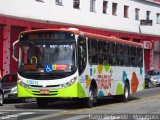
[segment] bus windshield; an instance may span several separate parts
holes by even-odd
[[[19,62],[20,71],[27,72],[42,72],[46,73],[59,72],[68,72],[74,70],[76,66],[75,59],[75,45],[74,43],[70,44],[56,44],[50,43],[49,45],[46,41],[46,45],[43,41],[43,45],[42,43],[40,44],[37,43],[27,44],[20,46],[20,52],[21,50],[20,57],[20,64]]]

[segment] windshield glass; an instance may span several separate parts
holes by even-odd
[[[44,73],[53,72],[64,72],[71,71],[75,69],[75,44],[60,44],[62,45],[56,44],[47,44],[49,43],[43,44],[32,44],[34,43],[23,46],[20,47],[20,52],[21,50],[20,57],[20,61],[19,68],[20,66],[20,71],[31,72],[46,72]]]

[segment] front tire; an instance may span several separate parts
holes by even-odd
[[[93,106],[94,95],[93,90],[90,90],[89,94],[89,98],[87,98],[86,105],[86,107],[90,108],[94,107]]]
[[[85,102],[85,106],[88,108],[92,108],[94,103],[98,102],[97,101],[96,89],[92,87],[91,87],[89,92],[89,96],[86,100]]]

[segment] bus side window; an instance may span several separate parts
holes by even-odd
[[[98,64],[102,65],[103,63],[103,58],[104,60],[103,53],[103,42],[100,40],[98,40],[98,55],[99,53],[98,58]]]
[[[143,49],[141,48],[137,48],[137,65],[138,67],[142,67],[143,65]]]
[[[136,64],[136,47],[132,47],[134,46],[130,47],[130,58],[131,66],[134,66],[135,68]]]
[[[109,47],[109,64],[112,65],[116,65],[116,52],[117,54],[116,44],[111,42],[110,41],[108,45]]]
[[[108,52],[106,48],[108,47],[107,44],[107,42],[99,40],[98,43],[98,55],[99,53],[98,58],[98,63],[101,65],[108,65],[109,64],[108,61],[108,53],[106,52]]]
[[[97,44],[97,39],[88,38],[88,54],[89,60],[89,64],[93,65],[97,65],[98,63],[98,51],[97,53],[98,49]]]
[[[110,41],[108,44],[109,57],[109,64],[112,65],[112,60],[113,62],[112,57],[112,53],[113,49],[112,51],[113,47],[112,49],[112,43]]]
[[[78,64],[79,74],[81,75],[85,69],[87,61],[87,57],[86,46],[86,39],[83,37],[79,36],[78,41]]]
[[[108,49],[109,51],[108,46],[108,42],[105,42],[104,45],[104,52],[103,50],[104,54],[104,58],[103,65],[108,65],[109,63],[109,54],[108,56],[109,52]]]
[[[124,57],[123,54],[124,56],[123,51],[124,53],[123,49],[123,45],[121,44],[117,44],[117,65],[123,66],[124,64],[124,59],[123,61]]]
[[[129,55],[129,46],[128,45],[124,45],[123,49],[124,59],[124,65],[126,66],[130,66]]]

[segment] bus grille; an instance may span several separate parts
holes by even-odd
[[[62,73],[56,73],[58,74],[54,73],[28,73],[20,72],[19,70],[19,75],[20,75],[28,79],[44,80],[52,80],[61,79],[71,75],[75,73],[75,71]]]
[[[46,88],[50,88],[59,87],[61,85],[47,85]],[[43,86],[41,85],[30,85],[31,87],[38,88],[43,88]]]

